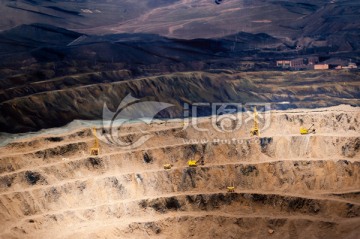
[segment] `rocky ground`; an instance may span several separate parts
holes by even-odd
[[[14,141],[0,148],[0,238],[200,238],[356,238],[360,233],[360,109],[348,106],[338,106],[324,109],[275,111],[271,113],[271,126],[262,131],[260,137],[250,138],[248,133],[253,122],[244,123],[239,130],[229,133],[221,133],[211,128],[210,118],[201,118],[198,126],[209,130],[200,133],[191,126],[184,130],[181,121],[155,122],[148,126],[133,124],[122,129],[122,137],[132,141],[141,135],[152,135],[151,139],[137,149],[125,150],[100,142],[101,153],[98,157],[88,155],[94,140],[90,129],[80,128],[73,130],[64,127],[61,133],[54,134],[51,130]],[[317,134],[299,135],[299,126],[314,123]],[[194,168],[187,168],[188,159],[205,159],[205,164]],[[235,193],[228,193],[226,187],[235,184]],[[165,163],[174,164],[170,170],[162,169]],[[139,127],[144,131],[140,134]],[[102,138],[101,130],[98,136]]]
[[[346,104],[360,107],[360,74],[356,71],[277,71],[243,72],[224,70],[218,70],[211,72],[179,72],[133,79],[129,72],[125,71],[107,72],[76,75],[16,86],[10,85],[0,93],[0,111],[5,113],[0,115],[0,132],[16,133],[34,131],[54,127],[63,126],[72,121],[78,119],[94,120],[103,118],[103,108],[105,102],[111,111],[115,111],[125,97],[129,94],[138,99],[169,103],[175,105],[161,112],[163,117],[181,118],[184,114],[183,105],[203,102],[214,103],[222,102],[229,103],[272,102],[272,108],[278,109],[295,108],[315,108]],[[206,112],[202,112],[203,115],[211,115],[211,107]],[[114,78],[116,82],[107,82]],[[289,104],[280,104],[287,101]],[[147,112],[148,108],[141,111]]]

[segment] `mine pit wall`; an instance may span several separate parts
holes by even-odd
[[[116,147],[112,147],[105,144],[102,147],[103,156],[99,156],[101,162],[116,161],[115,165],[104,166],[108,171],[117,168],[121,171],[131,171],[131,169],[156,169],[166,163],[171,163],[179,166],[183,165],[190,159],[197,159],[204,158],[207,163],[248,162],[263,160],[283,160],[297,158],[303,159],[308,158],[334,159],[332,160],[345,159],[351,161],[359,158],[360,144],[360,137],[352,136],[353,137],[337,136],[315,135],[299,136],[284,136],[264,137],[249,139],[243,139],[237,143],[222,144],[211,141],[205,144],[183,144],[181,140],[174,139],[174,145],[153,147],[146,149],[138,149],[132,152],[124,151],[116,151]],[[96,160],[91,160],[88,153],[93,141],[73,143],[46,149],[34,152],[14,155],[1,158],[0,177],[7,176],[36,168],[40,168],[44,170],[48,167],[61,167],[62,173],[69,173],[69,175],[64,175],[62,179],[71,177],[71,172],[75,170],[74,175],[81,175],[80,171],[88,169],[88,165],[97,164]],[[0,189],[5,191],[7,187]]]
[[[110,201],[103,204],[57,211],[25,217],[23,228],[28,232],[34,231],[36,225],[36,230],[47,230],[56,228],[60,224],[75,224],[81,222],[109,221],[114,218],[121,219],[151,218],[152,217],[156,218],[166,216],[175,211],[180,212],[179,217],[183,214],[202,215],[206,215],[206,213],[241,217],[245,215],[250,215],[254,217],[275,217],[304,218],[315,221],[336,222],[336,220],[345,220],[352,221],[358,217],[360,212],[360,206],[342,202],[320,199],[315,199],[269,194],[245,193],[225,194],[227,193],[199,194],[192,194],[136,200],[130,201]]]
[[[129,201],[129,209],[132,200],[138,200],[143,197],[150,197],[182,193],[197,192],[218,193],[225,190],[226,186],[234,183],[235,187],[242,191],[249,191],[250,195],[262,192],[277,192],[281,194],[309,195],[323,193],[357,190],[360,183],[360,162],[351,160],[359,159],[359,148],[354,147],[359,141],[359,137],[319,136],[279,136],[271,138],[260,138],[259,142],[249,139],[247,143],[238,145],[187,145],[150,150],[140,150],[134,153],[121,153],[103,157],[84,157],[77,160],[78,151],[69,154],[71,161],[61,161],[56,164],[48,166],[44,165],[32,170],[21,170],[1,177],[0,212],[5,227],[7,219],[12,221],[24,218],[29,218],[62,214],[61,209],[71,211],[80,208],[95,209],[104,204],[106,209],[109,203],[117,202],[123,204],[123,200]],[[199,168],[186,168],[187,158],[205,158],[206,165]],[[168,171],[162,170],[162,164],[169,162],[174,163],[174,168]],[[46,154],[34,153],[32,158],[27,158],[33,161],[40,160]],[[306,145],[304,141],[309,141],[309,147],[301,149]],[[322,207],[325,201],[320,201]]]
[[[0,200],[4,210],[8,204],[13,206],[2,211],[2,219],[18,218],[35,215],[41,213],[49,213],[64,208],[68,209],[87,206],[91,207],[97,205],[108,202],[126,200],[132,200],[143,197],[161,196],[163,194],[168,194],[192,192],[212,192],[225,191],[225,187],[233,182],[237,189],[248,191],[290,193],[297,195],[309,195],[321,193],[348,191],[358,189],[359,181],[360,163],[351,163],[344,161],[293,161],[287,162],[262,163],[246,165],[237,164],[233,165],[222,165],[209,167],[176,169],[169,171],[159,171],[118,175],[114,174],[84,179],[78,179],[49,186],[40,186],[33,188],[29,187],[24,191],[1,193]]]
[[[325,134],[346,136],[357,135],[360,130],[360,109],[348,106],[338,106],[346,109],[342,110],[338,110],[330,108],[319,109],[312,112],[302,112],[300,109],[291,111],[275,111],[270,114],[270,121],[269,127],[263,130],[264,123],[260,120],[261,135],[268,136],[294,134],[299,135],[299,130],[300,126],[309,127],[313,124],[318,134]],[[249,132],[253,124],[252,120],[245,122],[249,115],[245,113],[241,115],[242,122],[240,129],[231,133],[224,133],[216,131],[212,125],[210,118],[199,118],[199,128],[204,128],[209,131],[203,132],[197,131],[190,125],[184,131],[182,124],[178,122],[160,123],[155,122],[147,127],[143,128],[144,131],[150,130],[154,131],[154,139],[161,140],[167,144],[164,145],[169,145],[173,138],[180,139],[207,139],[212,140],[217,138],[222,139],[227,139],[249,137]],[[93,139],[92,131],[88,128],[69,133],[64,130],[64,134],[59,134],[55,136],[41,136],[35,139],[28,140],[24,139],[23,141],[11,143],[5,146],[1,147],[0,157],[3,158],[4,152],[7,154],[11,152],[25,153],[30,151],[35,152],[43,148],[45,149],[72,143],[86,142],[90,145]],[[121,129],[124,135],[135,136],[139,134],[139,130],[135,130],[133,126],[127,126]],[[148,140],[142,148],[163,145],[158,142],[152,144]],[[260,112],[259,117],[264,118],[269,118]],[[106,147],[106,141],[101,141],[102,147]],[[99,135],[102,135],[102,130],[98,130]],[[115,152],[120,149],[115,147]],[[140,127],[137,124],[136,128]]]
[[[235,225],[241,219],[241,226],[233,229],[246,235],[254,234],[255,216],[262,225],[273,226],[271,219],[264,217],[268,214],[285,221],[273,228],[287,236],[291,233],[300,233],[297,224],[308,224],[309,229],[317,225],[322,227],[317,231],[334,239],[340,224],[349,225],[349,235],[358,229],[354,225],[359,225],[360,145],[359,126],[355,114],[321,113],[311,118],[301,114],[273,114],[274,124],[258,138],[250,138],[244,128],[238,133],[221,134],[214,131],[199,133],[190,127],[185,131],[173,124],[153,126],[161,128],[171,127],[156,133],[153,139],[131,153],[101,142],[101,154],[97,157],[87,155],[93,143],[93,137],[89,129],[62,136],[39,138],[35,140],[13,143],[2,148],[2,152],[0,168],[0,232],[0,238],[11,238],[11,234],[23,238],[44,238],[50,236],[52,232],[64,227],[74,227],[68,238],[84,238],[112,232],[110,236],[139,235],[145,231],[150,235],[169,232],[168,226],[173,222],[172,212],[178,212],[179,225],[190,226],[192,219],[205,227],[209,225],[223,225],[223,221]],[[184,143],[184,139],[190,139],[195,135],[200,138],[221,138],[242,137],[241,143]],[[298,134],[299,124],[315,123],[318,133],[302,136]],[[113,219],[118,220],[118,230],[91,227]],[[197,168],[187,168],[188,159],[205,159],[205,165]],[[197,225],[190,231],[219,238],[224,234],[205,232]],[[238,193],[228,195],[225,188],[233,183]],[[190,237],[191,233],[175,226],[181,236]],[[171,170],[162,169],[165,163],[174,164]],[[88,228],[81,235],[76,232],[81,228]],[[209,122],[202,122],[201,126],[209,126]],[[152,224],[147,224],[141,220],[149,220]],[[242,127],[252,128],[250,123]],[[250,226],[245,230],[246,222]],[[126,132],[133,132],[130,127]]]
[[[179,169],[185,168],[189,159],[205,159],[206,165],[213,166],[232,164],[286,163],[288,161],[308,161],[312,163],[319,161],[343,161],[345,165],[356,164],[360,156],[360,137],[322,136],[310,135],[308,136],[281,136],[260,138],[256,141],[249,139],[240,144],[211,144],[183,145],[171,147],[143,150],[132,152],[114,153],[103,156],[95,157],[79,154],[79,149],[87,149],[86,144],[81,143],[71,146],[71,150],[66,153],[67,159],[63,160],[57,153],[53,159],[52,152],[62,152],[58,148],[27,154],[23,156],[10,157],[3,160],[3,169],[0,179],[0,193],[24,190],[28,188],[58,184],[64,181],[118,173],[124,174],[131,173],[139,173],[149,171],[157,172],[162,170],[163,164],[170,163]],[[29,162],[35,162],[31,166]]]
[[[335,239],[342,238],[344,234],[349,235],[349,238],[357,238],[357,231],[353,230],[354,224],[339,225],[335,223],[320,221],[312,221],[305,219],[269,218],[256,217],[244,218],[212,215],[202,216],[193,215],[189,216],[185,215],[151,222],[142,222],[132,223],[121,231],[118,226],[116,229],[110,226],[91,231],[91,229],[83,230],[74,234],[72,238],[85,238],[90,235],[94,236],[113,235],[120,237],[133,238],[140,238],[149,236],[156,238],[162,235],[167,235],[163,238],[191,238],[200,235],[205,238],[214,238],[218,239],[227,238],[233,238],[246,239],[251,238],[266,239],[270,237],[277,238],[331,238]],[[270,235],[268,229],[274,228],[276,234]]]

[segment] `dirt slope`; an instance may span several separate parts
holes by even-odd
[[[332,71],[328,72],[307,71],[301,72],[233,72],[229,71],[209,72],[194,72],[174,73],[157,76],[129,79],[128,71],[115,71],[117,72],[98,73],[79,75],[10,88],[3,91],[0,95],[4,100],[0,105],[0,111],[4,112],[0,117],[0,132],[9,132],[13,133],[34,131],[46,128],[62,126],[76,119],[102,119],[102,115],[104,103],[113,111],[117,109],[121,101],[130,93],[136,98],[169,103],[175,106],[159,113],[164,117],[183,117],[183,103],[192,104],[202,102],[214,103],[221,102],[237,103],[266,102],[273,102],[272,107],[276,109],[300,107],[311,108],[324,107],[342,104],[350,104],[359,107],[360,77],[357,72]],[[290,102],[286,105],[276,104],[283,101]],[[204,115],[211,115],[209,110],[202,113]],[[110,78],[118,80],[115,82],[108,82]],[[147,109],[143,109],[145,113]]]
[[[152,134],[153,138],[138,148],[129,151],[102,143],[99,157],[89,156],[88,152],[93,143],[91,131],[85,128],[54,134],[48,133],[13,142],[2,147],[0,153],[0,238],[200,238],[355,238],[360,232],[360,135],[359,108],[339,106],[330,108],[309,110],[275,111],[271,114],[271,127],[261,132],[260,138],[249,138],[248,133],[252,123],[243,124],[239,131],[228,133],[220,133],[210,127],[210,118],[201,118],[199,126],[210,130],[201,133],[190,127],[183,131],[181,121],[170,121],[166,123],[154,123],[144,130],[145,134]],[[299,135],[298,130],[301,124],[308,125],[313,122],[318,132],[310,135]],[[137,129],[140,125],[133,124],[124,129],[122,135],[128,137],[136,137],[140,133]],[[187,168],[187,159],[205,159],[205,165],[194,168]],[[236,187],[235,193],[226,193],[226,187],[232,184]],[[163,170],[164,163],[174,164],[171,170]]]

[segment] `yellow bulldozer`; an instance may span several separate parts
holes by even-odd
[[[313,128],[314,124],[312,124],[309,128],[301,127],[300,130],[300,134],[302,135],[311,134],[311,133],[315,134],[316,132],[317,131]]]
[[[255,106],[254,111],[254,125],[250,132],[250,136],[260,136],[260,134],[258,124],[258,118],[257,120],[258,114]]]
[[[93,147],[90,148],[90,155],[95,156],[99,155],[100,152],[98,139],[96,135],[96,128],[93,128],[93,134],[95,138]]]

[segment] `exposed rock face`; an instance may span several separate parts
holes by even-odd
[[[248,138],[251,121],[243,125],[240,130],[224,134],[213,129],[208,118],[200,120],[201,127],[210,130],[199,133],[192,126],[183,131],[181,122],[154,123],[140,133],[137,125],[130,125],[122,130],[123,135],[153,134],[153,138],[138,148],[129,151],[100,142],[101,154],[97,157],[88,155],[93,139],[90,129],[81,129],[56,135],[46,134],[17,141],[1,147],[0,156],[0,238],[89,238],[93,237],[126,238],[191,238],[269,238],[299,238],[315,236],[321,238],[355,238],[359,234],[360,206],[359,190],[360,178],[359,118],[360,112],[358,108],[342,106],[315,110],[296,110],[271,112],[271,127],[261,132],[261,138]],[[314,122],[317,134],[300,135],[298,131],[301,124],[307,125]],[[187,168],[188,159],[205,160],[205,165],[194,168]],[[226,193],[229,185],[235,185],[235,193]],[[170,170],[164,170],[163,165],[169,163],[173,165]]]
[[[76,119],[101,119],[104,102],[114,111],[122,99],[130,93],[137,98],[148,97],[158,101],[164,101],[175,105],[169,112],[161,111],[160,116],[182,117],[182,103],[207,102],[274,102],[287,101],[291,104],[274,107],[321,107],[342,104],[359,105],[359,75],[357,71],[345,72],[288,72],[274,71],[276,59],[294,58],[294,53],[298,56],[318,55],[325,58],[338,57],[357,60],[358,34],[352,30],[355,25],[343,32],[341,25],[336,24],[332,14],[351,14],[358,9],[356,4],[352,5],[347,3],[343,12],[330,4],[322,9],[320,5],[277,2],[276,6],[284,10],[289,9],[297,14],[308,14],[321,9],[321,16],[328,18],[334,34],[316,32],[316,38],[326,37],[329,43],[322,41],[318,45],[314,43],[311,37],[297,34],[293,39],[274,37],[263,32],[250,33],[237,31],[221,38],[184,40],[142,33],[99,36],[95,35],[83,36],[77,32],[44,24],[23,25],[0,33],[0,55],[3,59],[0,63],[0,132],[9,132],[13,133],[33,131],[51,127],[62,126]],[[292,26],[295,32],[310,25],[304,17],[303,21]],[[325,21],[314,25],[319,29],[329,23]],[[243,70],[263,70],[255,73],[246,72],[238,73]],[[202,115],[207,115],[211,112],[203,111]]]
[[[253,102],[273,102],[272,108],[302,107],[311,108],[337,105],[342,103],[346,104],[359,105],[360,79],[358,73],[344,72],[331,72],[331,74],[319,72],[258,72],[234,73],[228,72],[220,73],[198,72],[178,73],[121,81],[122,77],[128,77],[126,72],[118,72],[119,81],[112,83],[92,84],[92,77],[84,76],[76,76],[70,81],[66,78],[51,82],[44,81],[38,84],[20,86],[5,90],[1,96],[6,100],[0,104],[0,111],[4,112],[0,117],[0,131],[13,133],[18,132],[36,131],[45,128],[62,126],[76,119],[102,119],[103,106],[105,102],[111,111],[115,111],[124,97],[130,93],[136,98],[152,100],[173,104],[174,106],[160,112],[159,116],[170,117],[183,117],[183,103],[212,102],[248,103]],[[97,81],[106,81],[109,73],[97,74]],[[203,111],[201,115],[209,115],[212,111]],[[285,101],[290,103],[281,105],[275,103]],[[140,109],[146,114],[147,109]],[[79,86],[80,83],[87,86]]]

